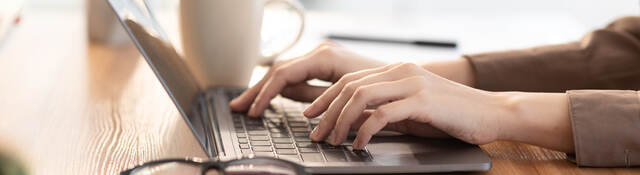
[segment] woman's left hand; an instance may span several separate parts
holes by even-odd
[[[475,89],[446,79],[432,73],[415,64],[409,63],[387,65],[382,72],[372,74],[354,73],[347,74],[323,93],[305,110],[304,115],[308,117],[316,117],[324,113],[324,117],[310,135],[311,139],[315,141],[322,141],[329,137],[329,144],[338,145],[345,141],[348,133],[351,129],[358,130],[356,139],[353,144],[353,149],[361,149],[368,143],[372,136],[381,130],[386,129],[422,136],[440,137],[448,135],[473,144],[485,144],[496,140],[500,129],[497,117],[505,113],[499,100],[500,96],[494,95],[490,92]],[[378,106],[370,111],[369,107]]]

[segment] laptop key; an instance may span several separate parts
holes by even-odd
[[[267,136],[250,136],[250,140],[253,141],[268,141],[269,139],[269,137]]]
[[[269,146],[254,146],[253,149],[253,151],[258,152],[271,152],[273,151],[271,147]]]
[[[295,140],[298,142],[310,142],[311,140],[307,137],[295,137]]]
[[[241,144],[238,146],[242,149],[249,149],[249,145],[247,144]]]
[[[276,123],[278,124],[274,123],[270,123],[268,120],[267,123],[268,121],[267,126],[269,128],[284,128],[284,126],[280,123]]]
[[[238,142],[242,144],[243,142],[244,144],[248,143],[248,140],[246,138],[240,138],[239,137]]]
[[[273,146],[277,149],[293,149],[295,148],[294,145],[290,144],[276,144]]]
[[[272,138],[272,141],[275,143],[293,143],[293,141],[289,138]]]
[[[238,133],[236,134],[238,138],[246,138],[247,137],[246,133]]]
[[[311,130],[307,127],[302,127],[304,128],[291,128],[291,131],[294,132],[308,132]]]
[[[241,149],[241,153],[244,155],[248,155],[254,153],[249,149]]]
[[[320,148],[323,150],[328,151],[342,151],[343,149],[343,147],[341,146],[335,146],[325,143],[324,144],[320,144]]]
[[[324,158],[323,158],[322,154],[318,153],[302,153],[300,154],[304,162],[324,162]]]
[[[253,154],[257,157],[271,157],[275,158],[275,154],[272,152],[257,152]]]
[[[289,126],[292,127],[305,127],[309,125],[306,123],[289,123]]]
[[[271,143],[267,141],[251,141],[251,145],[254,146],[267,146],[271,145]]]
[[[319,152],[317,148],[299,148],[299,150],[298,148],[299,152],[303,153],[304,152],[308,152],[306,153],[311,152]]]
[[[308,142],[297,142],[296,145],[300,148],[317,148],[317,144],[316,143]]]
[[[305,123],[309,120],[304,117],[287,117],[287,120],[290,122],[303,122]]]
[[[283,138],[287,137],[286,138],[290,137],[288,133],[271,133],[271,137],[274,138]]]
[[[248,134],[251,135],[261,135],[265,136],[269,133],[267,131],[263,130],[259,131],[248,131]]]
[[[266,110],[264,113],[264,117],[267,118],[281,118],[283,115],[270,110]]]
[[[307,132],[297,132],[292,134],[296,137],[309,137],[309,133]]]
[[[246,130],[249,131],[257,131],[266,130],[266,127],[262,126],[259,126],[247,125]]]
[[[295,162],[301,162],[301,161],[298,155],[278,155],[278,158],[287,160]]]
[[[268,121],[269,123],[276,124],[282,124],[282,119],[278,118],[269,118]]]
[[[273,133],[285,133],[287,132],[286,128],[270,128],[269,131]]]
[[[282,154],[283,155],[293,155],[297,154],[297,153],[295,149],[276,149],[276,153],[280,155]]]
[[[345,156],[344,152],[340,151],[333,151],[329,152],[323,152],[328,162],[346,162],[347,160]]]

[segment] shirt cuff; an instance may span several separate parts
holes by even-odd
[[[606,167],[623,167],[636,166],[640,165],[640,101],[637,91],[623,90],[572,90],[567,92],[569,98],[570,112],[575,148],[575,157],[569,154],[570,158],[575,158],[575,163],[579,166]]]

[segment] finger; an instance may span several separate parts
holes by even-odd
[[[274,69],[282,65],[295,60],[296,59],[290,59],[292,60],[287,60],[280,62],[275,63],[272,67],[258,83],[244,91],[241,95],[232,100],[229,104],[232,110],[237,111],[246,111],[253,102],[255,98],[260,91],[260,90],[271,76]]]
[[[401,100],[397,101],[381,106],[377,109],[374,112],[364,123],[359,129],[356,137],[353,143],[353,149],[363,149],[366,144],[368,143],[372,136],[378,132],[385,127],[388,123],[392,123],[404,120],[411,117],[413,114],[415,109],[419,107],[413,98],[408,98]]]
[[[281,93],[282,96],[298,101],[307,102],[313,101],[315,99],[324,92],[327,88],[328,87],[325,87],[313,86],[306,83],[301,83],[291,86],[285,87]]]
[[[310,52],[300,57],[277,62],[273,65],[262,79],[252,87],[248,89],[239,96],[231,101],[229,105],[230,105],[231,109],[235,111],[246,111],[254,101],[256,97],[269,79],[273,74],[274,70],[278,68],[291,62],[306,58],[310,58],[317,54],[317,52],[323,48],[332,46],[334,47],[338,47],[338,45],[332,42],[324,42],[320,44]],[[318,76],[314,78],[319,78]]]
[[[349,86],[346,90],[338,89],[338,87],[344,87],[339,84],[353,84],[351,83],[337,83],[336,85],[332,86],[319,97],[311,105],[307,110],[318,110],[314,108],[314,104],[320,104],[324,106],[328,105],[325,110],[320,110],[325,112],[324,116],[316,127],[310,134],[312,140],[316,141],[320,141],[325,140],[330,133],[334,126],[338,118],[342,108],[351,96],[351,93],[346,91],[350,91],[351,87],[357,87],[355,86]],[[328,91],[333,91],[338,93],[337,97],[328,99],[328,96],[324,96],[327,94],[332,94],[333,92],[328,93]],[[321,114],[323,112],[313,112],[316,113],[310,116],[306,115],[308,117],[313,117]],[[353,74],[353,76],[360,76],[359,74]],[[375,73],[374,75],[379,74]],[[327,98],[325,99],[320,98]]]
[[[420,76],[416,76],[412,77],[406,78],[400,80],[375,83],[359,87],[353,94],[346,104],[341,110],[342,110],[333,129],[329,142],[334,145],[339,145],[345,140],[349,131],[350,127],[365,109],[367,106],[380,104],[399,99],[403,99],[417,92],[422,89],[420,85],[423,78]],[[375,81],[376,78],[371,77],[371,81]]]
[[[368,75],[385,71],[397,65],[398,64],[391,64],[386,66],[370,69],[363,70],[348,74],[344,76],[338,81],[330,87],[311,104],[303,113],[307,117],[311,118],[312,117],[317,117],[328,108],[330,104],[339,94],[347,83],[359,79]]]
[[[385,73],[397,66],[398,64],[393,65],[389,65],[377,70],[378,72],[364,76],[364,78],[359,79],[348,82],[350,78],[341,79],[341,81],[344,80],[344,81],[335,85],[331,87],[322,95],[315,100],[314,103],[324,106],[328,104],[324,116],[321,120],[316,128],[310,133],[312,140],[317,141],[321,141],[326,139],[335,126],[337,120],[343,107],[351,97],[352,92],[358,87],[362,84],[368,84],[379,81],[383,81],[390,76],[379,76]],[[327,91],[333,91],[337,92],[337,97],[328,99],[330,98],[324,95],[331,94]],[[353,77],[358,77],[366,74],[353,74]],[[306,109],[313,109],[313,104]],[[328,98],[325,100],[320,98]],[[337,88],[342,87],[341,90]]]
[[[274,71],[272,76],[267,80],[263,87],[259,91],[250,107],[249,111],[247,115],[251,117],[257,117],[269,106],[270,100],[274,98],[278,94],[279,94],[286,85],[301,82],[307,78],[305,73],[306,69],[306,62],[299,60],[282,66]]]
[[[351,130],[353,131],[357,131],[364,122],[372,115],[375,110],[364,110],[360,116],[355,120],[351,126]]]
[[[339,117],[344,107],[348,101],[353,95],[356,89],[362,86],[378,82],[391,81],[404,78],[413,73],[412,71],[407,71],[404,69],[397,69],[395,68],[403,66],[407,64],[396,64],[395,66],[391,66],[388,70],[381,72],[368,75],[358,80],[353,81],[348,83],[342,88],[337,97],[333,99],[326,110],[323,118],[318,125],[311,134],[312,138],[316,141],[324,140],[330,133],[334,128]],[[320,98],[321,98],[325,95],[323,94],[314,102],[325,103],[327,102],[320,102]],[[406,85],[410,87],[414,87],[417,85]],[[326,91],[332,90],[331,88]]]

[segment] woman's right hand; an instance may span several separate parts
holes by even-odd
[[[235,111],[248,111],[248,116],[253,117],[260,116],[268,106],[271,100],[280,93],[285,97],[304,102],[310,102],[323,93],[328,88],[308,85],[305,81],[313,79],[318,79],[331,82],[337,82],[344,74],[382,66],[386,63],[373,60],[353,53],[335,44],[329,42],[325,42],[310,52],[298,58],[275,63],[268,72],[258,83],[230,102],[231,109]]]

